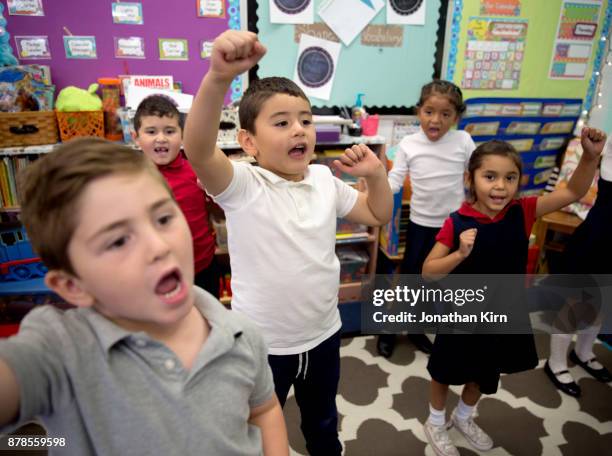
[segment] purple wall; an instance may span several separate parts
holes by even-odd
[[[115,77],[119,74],[169,74],[182,83],[184,93],[195,94],[202,77],[209,68],[209,59],[202,60],[199,55],[200,40],[212,41],[220,32],[229,29],[226,3],[226,18],[199,18],[196,14],[196,0],[142,0],[144,25],[114,24],[112,19],[111,0],[43,0],[45,17],[9,16],[6,0],[0,0],[5,5],[4,14],[7,21],[7,29],[11,36],[10,41],[16,57],[14,37],[18,35],[48,35],[52,60],[20,60],[21,63],[39,63],[51,66],[52,79],[58,90],[68,85],[74,85],[85,88],[100,77]],[[64,25],[74,35],[95,35],[98,58],[94,60],[66,59],[63,45]],[[118,59],[114,57],[114,37],[126,37],[131,36],[144,37],[146,59]],[[170,38],[187,39],[189,43],[189,61],[160,61],[157,38]],[[226,102],[231,101],[226,94]]]

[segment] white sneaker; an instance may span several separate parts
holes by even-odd
[[[456,417],[456,410],[454,410],[451,415],[451,422],[473,447],[482,451],[490,450],[493,446],[493,441],[474,421],[472,417],[466,420],[461,420]]]
[[[439,426],[430,424],[428,420],[424,425],[424,432],[427,439],[437,456],[459,456],[459,452],[452,442],[448,433],[448,426],[447,424]]]

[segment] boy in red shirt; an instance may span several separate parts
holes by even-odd
[[[208,214],[206,206],[206,193],[198,184],[197,177],[188,161],[181,152],[183,123],[183,119],[172,100],[162,95],[153,95],[142,100],[137,109],[134,120],[133,138],[145,155],[155,163],[169,185],[179,206],[186,218],[193,238],[195,269],[194,284],[219,297],[219,268],[215,260],[215,240],[208,221]]]

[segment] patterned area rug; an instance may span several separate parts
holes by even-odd
[[[522,373],[503,376],[497,394],[483,397],[478,406],[478,422],[493,438],[496,446],[485,454],[493,456],[510,455],[582,456],[612,454],[612,385],[599,383],[578,366],[570,365],[570,371],[584,392],[578,400],[561,393],[552,385],[542,369],[549,353],[549,335],[536,335],[540,363],[536,369]],[[374,335],[343,339],[341,350],[341,378],[337,403],[340,415],[340,437],[347,456],[435,455],[432,449],[427,443],[421,426],[428,414],[429,376],[426,368],[427,356],[415,349],[406,338],[400,337],[395,352],[389,360],[377,355]],[[294,398],[291,392],[285,410],[292,455],[307,455],[299,424],[299,412]],[[478,454],[456,430],[451,429],[450,434],[462,456]],[[597,343],[594,351],[603,364],[612,369],[612,352]],[[457,403],[461,387],[451,387],[447,409],[448,415]]]

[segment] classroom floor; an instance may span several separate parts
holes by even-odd
[[[583,390],[583,396],[578,400],[558,392],[546,377],[543,367],[549,352],[549,334],[537,334],[536,339],[540,361],[536,370],[502,377],[498,394],[484,397],[479,404],[477,421],[493,438],[496,447],[484,454],[493,456],[510,455],[564,455],[598,455],[609,454],[612,447],[612,385],[599,383],[577,366],[570,367],[572,374]],[[435,455],[424,436],[422,425],[428,413],[429,376],[426,370],[427,356],[416,350],[405,337],[401,337],[393,355],[389,360],[376,355],[375,336],[361,336],[343,339],[341,350],[341,379],[337,403],[340,415],[340,437],[347,456]],[[299,426],[299,412],[291,392],[285,408],[292,456],[307,454]],[[450,430],[451,435],[462,456],[478,454],[456,430]],[[612,368],[612,353],[599,342],[594,349],[597,356],[607,367]],[[451,387],[447,410],[450,414],[458,400],[460,387]]]

